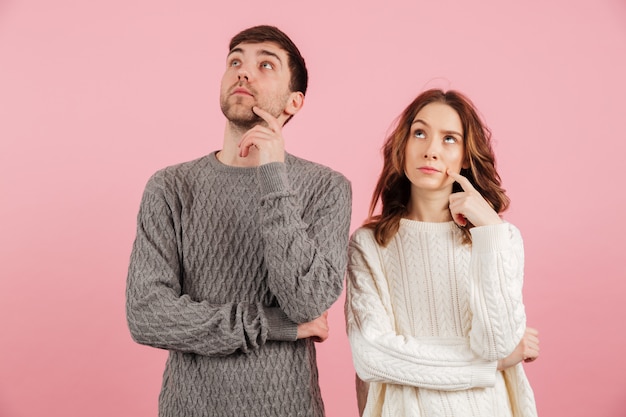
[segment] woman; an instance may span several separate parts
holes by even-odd
[[[405,110],[383,148],[384,166],[373,195],[368,221],[351,237],[346,304],[347,328],[357,375],[357,386],[367,389],[358,398],[366,398],[366,404],[359,403],[362,416],[464,416],[536,416],[534,397],[521,365],[522,360],[533,361],[538,355],[537,330],[526,328],[522,291],[524,253],[522,239],[517,228],[501,219],[499,214],[508,207],[509,201],[502,188],[490,142],[490,132],[482,123],[472,103],[460,93],[453,91],[429,90],[418,96]],[[373,214],[380,204],[381,214]]]

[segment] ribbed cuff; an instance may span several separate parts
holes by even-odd
[[[286,167],[286,163],[276,162],[269,163],[259,166],[258,173],[259,182],[262,195],[278,192],[285,192],[288,188],[289,185]]]
[[[266,308],[265,313],[268,323],[268,340],[283,341],[295,341],[297,338],[297,324],[290,320],[282,310],[278,308]]]
[[[471,228],[470,232],[472,236],[472,245],[474,251],[481,252],[497,252],[510,247],[511,243],[511,238],[510,225],[507,223],[500,223],[502,224],[491,225]]]
[[[472,381],[471,385],[475,388],[492,387],[495,385],[495,380],[497,369],[497,361],[493,362],[487,362],[475,364],[473,366],[474,371],[472,373]]]

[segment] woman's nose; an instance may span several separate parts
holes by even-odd
[[[438,159],[438,153],[439,151],[433,141],[431,143],[425,151],[424,156],[425,159]]]

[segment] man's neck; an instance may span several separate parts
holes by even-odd
[[[217,154],[217,159],[222,163],[226,165],[238,167],[254,167],[259,165],[257,150],[252,147],[248,156],[244,158],[240,156],[240,151],[239,144],[244,133],[249,130],[246,128],[242,128],[231,123],[232,122],[227,122],[225,127],[223,145],[222,149]]]

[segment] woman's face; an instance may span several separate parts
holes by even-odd
[[[418,112],[412,123],[405,150],[405,174],[412,184],[412,190],[427,191],[452,190],[453,179],[446,174],[448,169],[458,174],[464,165],[464,134],[460,117],[454,109],[446,104],[435,102],[427,105]]]

